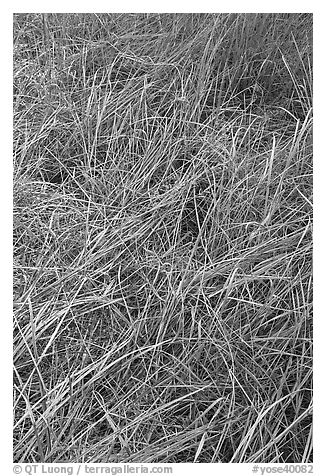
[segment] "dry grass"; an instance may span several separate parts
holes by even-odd
[[[312,208],[312,131],[311,14],[20,14],[14,16],[14,242],[15,248],[14,287],[14,404],[15,408],[14,451],[17,462],[310,462],[312,458],[311,416]]]

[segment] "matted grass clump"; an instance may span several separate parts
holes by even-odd
[[[206,462],[310,462],[312,458],[311,406],[312,222],[312,20],[311,14],[14,14],[14,405],[15,409],[14,452],[16,462],[134,462],[141,463]]]

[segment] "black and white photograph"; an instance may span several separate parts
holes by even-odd
[[[12,17],[13,49],[13,423],[12,435],[14,471],[38,464],[67,465],[81,464],[129,467],[152,464],[158,473],[174,463],[250,463],[253,474],[260,475],[260,464],[290,468],[290,472],[313,472],[312,413],[313,277],[312,273],[313,173],[313,13],[14,13]]]

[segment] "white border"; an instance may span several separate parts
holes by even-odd
[[[292,13],[299,12],[312,12],[313,2],[301,1],[294,2],[277,0],[270,3],[259,1],[236,1],[232,0],[225,2],[215,2],[207,0],[193,1],[182,1],[166,0],[163,2],[158,2],[147,0],[137,1],[96,1],[90,2],[80,1],[68,2],[59,0],[55,2],[48,2],[36,1],[30,2],[14,1],[8,6],[11,12],[33,12],[56,13],[70,13],[117,12],[154,13],[158,12],[163,13],[176,12],[185,13],[189,12],[196,13],[214,12],[223,13],[243,13],[260,12],[265,13],[278,12]]]
[[[326,261],[325,257],[326,237],[325,231],[326,213],[325,207],[326,175],[326,106],[325,95],[326,73],[325,69],[326,19],[320,3],[299,1],[295,2],[275,1],[270,3],[230,1],[221,3],[208,1],[180,2],[167,0],[161,3],[149,2],[128,2],[124,1],[114,2],[69,2],[57,1],[50,5],[40,1],[28,2],[14,2],[1,8],[1,21],[0,28],[2,100],[1,105],[2,160],[0,192],[2,227],[0,252],[2,321],[0,349],[1,375],[1,419],[0,464],[3,474],[12,474],[12,326],[11,322],[12,308],[12,120],[12,13],[17,12],[136,12],[219,12],[223,13],[236,12],[314,12],[314,113],[315,117],[314,136],[314,312],[314,392],[315,400],[314,423],[314,475],[320,475],[325,473],[322,469],[325,451],[324,446],[326,394],[325,386],[326,308],[324,301],[325,287]],[[218,466],[205,464],[204,473],[219,474],[251,474],[251,465],[226,465]],[[190,474],[201,469],[189,464],[179,464],[174,474],[185,471]]]

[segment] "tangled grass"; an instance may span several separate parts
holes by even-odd
[[[311,398],[312,352],[312,65],[311,14],[16,14],[14,20],[14,454],[16,462],[258,462],[312,462]]]

